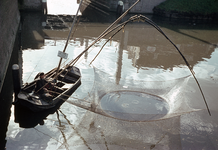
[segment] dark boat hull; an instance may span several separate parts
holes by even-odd
[[[27,86],[29,87],[25,86],[23,87],[17,97],[17,99],[15,105],[19,103],[19,105],[21,105],[29,109],[34,112],[38,112],[47,110],[55,107],[58,108],[74,93],[81,84],[81,77],[79,69],[75,67],[73,67],[69,69],[70,71],[67,76],[67,79],[63,78],[63,75],[62,77],[59,81],[65,81],[64,83],[70,87],[66,88],[63,88],[61,93],[57,95],[52,99],[52,103],[48,103],[43,100],[36,95],[32,94],[32,89],[33,91],[35,81],[34,81]],[[52,71],[55,72],[55,70],[52,70],[49,72],[46,74],[50,75],[51,73],[51,71]],[[64,74],[66,75],[66,71]],[[63,86],[62,84],[60,87]],[[70,70],[75,70],[73,71]],[[72,84],[71,82],[72,80]]]
[[[78,82],[64,93],[64,94],[66,94],[64,95],[59,95],[61,96],[60,97],[55,99],[55,103],[54,101],[53,104],[49,105],[36,105],[32,103],[31,102],[31,101],[23,99],[18,98],[17,104],[18,103],[19,103],[29,109],[34,112],[38,112],[43,111],[50,109],[54,107],[60,106],[66,101],[68,97],[66,96],[64,96],[66,95],[70,95],[68,96],[72,95],[81,84],[81,83],[80,79]]]

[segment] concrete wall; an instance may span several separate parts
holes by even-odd
[[[153,8],[163,2],[167,0],[140,0],[142,1],[138,2],[136,6],[132,8],[131,13],[153,13]],[[124,10],[125,10],[132,6],[136,1],[137,0],[122,0],[124,3]],[[116,11],[116,8],[119,0],[107,0],[110,1],[110,10],[112,11]]]
[[[0,9],[0,91],[1,91],[3,83],[7,69],[11,55],[13,48],[14,43],[17,31],[19,25],[20,17],[19,13],[17,0],[1,0]]]

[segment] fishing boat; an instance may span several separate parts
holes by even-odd
[[[55,107],[56,105],[60,105],[66,101],[74,92],[81,84],[81,74],[79,68],[78,68],[74,66],[68,66],[68,67],[64,69],[60,69],[59,74],[58,72],[57,78],[55,75],[57,68],[53,69],[45,74],[45,78],[46,78],[52,82],[51,80],[55,78],[56,79],[56,83],[54,85],[50,85],[50,87],[47,87],[49,94],[51,97],[51,101],[49,102],[44,100],[44,98],[39,94],[34,91],[36,84],[37,80],[39,80],[38,74],[35,79],[35,80],[30,83],[25,84],[21,89],[17,96],[17,100],[15,104],[20,104],[28,108],[34,112],[37,112],[46,110]]]

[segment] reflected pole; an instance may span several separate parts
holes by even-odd
[[[117,68],[116,75],[116,83],[118,86],[121,78],[122,66],[122,60],[124,45],[124,39],[125,35],[124,37],[125,33],[124,35],[125,32],[122,32],[121,37],[121,39],[118,52]]]

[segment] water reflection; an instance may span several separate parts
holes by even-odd
[[[163,99],[154,95],[151,95],[146,93],[142,93],[130,91],[118,91],[114,92],[108,93],[101,98],[100,105],[101,109],[107,114],[114,117],[115,118],[117,118],[130,121],[136,121],[155,120],[160,119],[168,113],[170,108],[169,107],[168,103]]]
[[[29,49],[27,48],[34,49],[40,49],[44,44],[44,39],[45,35],[43,31],[42,24],[43,21],[44,23],[44,15],[43,15],[40,13],[29,12],[27,13],[23,12],[22,14],[21,12],[21,24],[22,32],[21,39],[22,49]]]
[[[133,29],[132,25],[125,27],[124,33],[113,38],[113,40],[121,42],[120,46],[115,46],[119,51],[120,58],[118,58],[118,63],[122,63],[121,61],[122,55],[128,55],[128,58],[132,60],[132,66],[136,67],[138,70],[149,70],[151,68],[157,68],[164,71],[173,71],[173,70],[185,67],[185,63],[180,55],[170,43],[154,29],[149,27],[150,26],[140,24],[136,24]],[[215,45],[210,45],[204,44],[200,41],[196,41],[195,39],[190,39],[187,41],[185,41],[181,38],[179,33],[174,32],[166,30],[167,31],[173,40],[185,56],[188,61],[192,67],[207,58],[209,59],[211,55],[215,48]],[[104,30],[108,26],[103,26],[99,24],[93,24],[93,26],[87,25],[84,23],[83,25],[79,26],[75,35],[75,38],[78,37],[83,41],[85,40],[81,37],[97,37],[100,32]],[[54,35],[59,35],[55,38],[63,38],[63,35],[59,36],[60,35],[58,31],[48,31],[48,30],[44,32],[48,35],[52,35],[50,37]],[[98,25],[98,29],[93,27]],[[181,39],[180,42],[176,39]],[[195,53],[197,49],[198,53]],[[117,67],[121,66],[123,65],[118,65]],[[147,34],[140,34],[145,33]],[[118,73],[117,76],[120,74]]]
[[[105,39],[96,44],[91,53],[86,53],[78,66],[81,68],[83,77],[81,86],[67,102],[62,105],[59,112],[41,117],[46,119],[43,126],[39,126],[35,117],[35,121],[30,122],[34,124],[35,128],[31,129],[21,129],[12,121],[10,120],[7,149],[22,149],[26,148],[33,149],[126,149],[180,149],[193,147],[198,149],[217,149],[216,137],[217,131],[217,108],[216,93],[217,85],[208,81],[202,82],[208,98],[210,106],[213,105],[212,110],[212,118],[208,117],[206,112],[202,111],[193,112],[184,110],[183,103],[190,107],[190,110],[197,109],[205,109],[193,80],[187,81],[180,84],[174,84],[175,79],[186,77],[190,74],[182,59],[173,47],[156,31],[146,24],[131,24],[125,28],[124,32],[114,37],[112,41],[106,45],[103,51],[92,65],[109,76],[102,76],[103,82],[96,90],[93,85],[97,83],[95,72],[93,68],[88,65],[105,41]],[[178,113],[175,117],[171,117],[157,121],[143,122],[131,122],[108,117],[101,115],[100,110],[96,113],[74,106],[80,102],[90,108],[93,101],[99,102],[97,97],[90,97],[90,93],[99,95],[106,91],[115,90],[116,87],[125,89],[134,84],[142,90],[149,89],[150,91],[168,98],[170,108],[176,108],[170,111],[184,112],[184,114]],[[166,33],[177,45],[184,54],[193,67],[197,75],[202,79],[211,79],[210,76],[217,79],[217,65],[216,60],[218,51],[212,43],[217,43],[218,39],[216,39],[217,29],[212,32],[206,30],[202,31],[187,28],[182,31],[192,34],[189,38],[171,28],[163,27],[163,29]],[[57,65],[57,51],[63,49],[65,42],[65,38],[68,34],[67,29],[63,30],[57,30],[39,29],[40,35],[44,35],[42,47],[35,44],[23,48],[23,78],[24,82],[31,81],[38,71],[45,71]],[[91,23],[81,23],[78,27],[76,32],[74,38],[70,40],[69,46],[67,51],[71,59],[87,47],[108,25],[109,24]],[[175,91],[158,81],[172,81],[173,85],[178,85]],[[126,99],[136,105],[138,104],[136,100],[132,100],[132,96],[127,94]],[[210,144],[205,145],[204,137],[207,133],[207,138]],[[207,43],[200,40],[207,37]],[[148,81],[156,81],[149,84],[143,84]],[[152,90],[154,86],[159,88],[159,90]],[[162,93],[163,89],[169,92]],[[128,104],[121,105],[126,108]],[[97,91],[104,91],[99,94]],[[26,117],[22,113],[21,117]]]
[[[44,111],[38,112],[33,112],[29,109],[26,108],[19,104],[16,104],[14,107],[14,121],[19,124],[19,127],[24,128],[33,128],[38,125],[44,125],[44,121],[46,120],[48,115],[53,114],[57,111],[62,104],[64,102],[57,104],[55,107]]]

